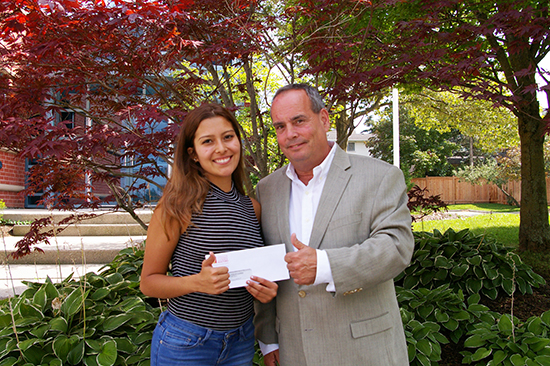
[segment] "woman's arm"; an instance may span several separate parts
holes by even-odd
[[[172,298],[195,292],[214,294],[222,293],[229,289],[229,276],[227,267],[212,268],[212,265],[216,257],[211,253],[210,258],[203,260],[201,272],[197,274],[183,277],[176,277],[168,276],[167,273],[170,261],[180,236],[183,231],[175,219],[170,220],[165,231],[160,218],[160,210],[155,210],[148,228],[144,259],[141,276],[140,289],[144,295],[159,298]]]

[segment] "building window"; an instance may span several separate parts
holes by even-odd
[[[67,126],[66,127],[70,129],[74,128],[74,112],[65,111],[58,113],[58,123],[63,123]]]
[[[347,151],[352,152],[356,151],[355,150],[355,143],[353,142],[348,142],[347,147]]]

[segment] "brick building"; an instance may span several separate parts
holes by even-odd
[[[26,173],[32,166],[35,162],[19,157],[16,153],[10,152],[0,147],[0,200],[3,200],[7,208],[33,208],[42,207],[40,203],[41,196],[40,192],[34,195],[26,195],[24,191],[26,184]],[[63,112],[58,115],[56,119],[56,123],[64,123],[70,128],[77,126],[85,126],[85,117],[71,112]],[[92,187],[95,195],[101,198],[110,195],[109,188],[103,183],[92,183]]]

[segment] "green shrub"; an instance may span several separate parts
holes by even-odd
[[[489,322],[494,319],[486,306],[479,304],[480,295],[472,295],[466,303],[462,291],[455,292],[447,285],[434,289],[405,289],[401,287],[396,287],[397,298],[399,303],[406,336],[410,365],[429,365],[441,360],[441,345],[451,343],[458,344],[461,338],[477,323],[482,319]]]
[[[161,309],[149,304],[139,290],[139,275],[144,250],[129,248],[122,251],[112,263],[102,269],[99,274],[89,273],[81,277],[79,281],[73,280],[71,275],[57,285],[48,280],[44,283],[26,283],[29,287],[19,296],[1,301],[0,306],[0,365],[149,365],[150,341]]]
[[[477,324],[464,343],[464,347],[475,349],[471,351],[462,351],[463,363],[480,365],[516,365],[539,366],[550,365],[550,310],[538,317],[532,317],[524,323],[520,323],[518,319],[508,314],[504,314],[492,321],[484,321]]]
[[[513,250],[498,243],[493,239],[479,235],[475,235],[467,229],[457,232],[449,228],[444,234],[435,229],[433,233],[423,232],[414,232],[415,240],[415,250],[410,266],[403,271],[395,280],[397,284],[402,286],[406,289],[421,288],[433,289],[447,284],[456,291],[461,290],[468,296],[479,293],[493,300],[501,293],[511,295],[518,289],[522,294],[532,294],[532,287],[538,287],[545,283],[544,279],[533,271],[530,266],[523,263],[521,259]]]

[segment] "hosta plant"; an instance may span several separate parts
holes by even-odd
[[[411,263],[395,280],[397,284],[407,289],[420,288],[433,289],[446,284],[457,291],[462,290],[466,296],[479,293],[491,299],[496,299],[499,293],[511,295],[517,290],[524,294],[532,294],[532,287],[538,287],[545,283],[544,279],[533,271],[531,267],[522,262],[521,258],[511,249],[500,244],[493,239],[480,235],[476,235],[467,229],[455,233],[452,228],[443,233],[437,230],[432,233],[426,232],[414,232],[415,240],[415,249]]]
[[[495,365],[514,366],[518,365],[535,366],[545,366],[550,365],[550,310],[538,317],[534,316],[523,323],[509,314],[504,314],[492,321],[483,321],[477,324],[464,342],[464,346],[472,350],[463,351],[463,363],[479,365]]]
[[[0,365],[85,365],[89,366],[134,365],[149,365],[150,340],[161,309],[148,303],[139,290],[139,273],[143,251],[135,248],[129,248],[122,251],[113,262],[101,270],[99,274],[89,273],[76,280],[70,276],[57,285],[48,279],[45,283],[26,283],[29,287],[19,296],[3,300],[0,304]]]
[[[441,345],[451,343],[457,344],[465,333],[483,318],[488,322],[492,321],[494,317],[487,307],[479,304],[480,295],[472,295],[466,302],[462,291],[455,292],[447,285],[434,289],[405,289],[401,287],[396,287],[397,297],[401,311],[402,319],[404,325],[409,355],[409,361],[411,365],[427,365],[436,364],[441,358]]]

